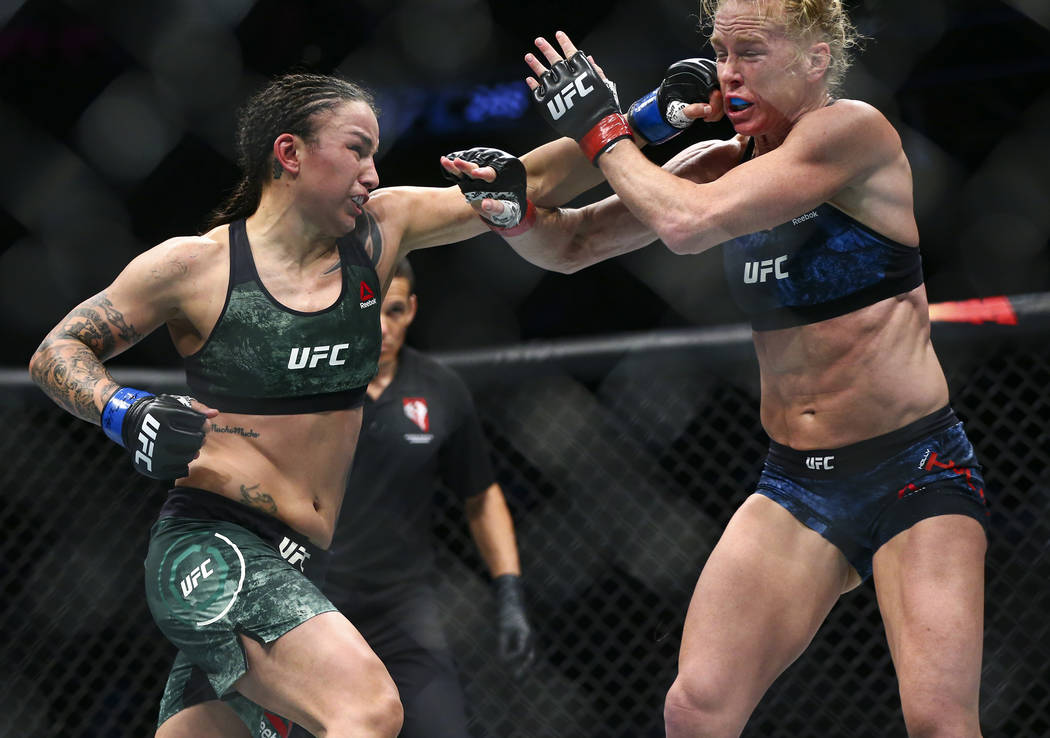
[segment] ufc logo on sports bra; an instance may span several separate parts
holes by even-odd
[[[592,92],[594,88],[584,84],[583,79],[587,73],[582,73],[573,80],[573,84],[568,86],[549,101],[547,105],[553,119],[558,121],[574,104],[572,98],[578,94],[580,98],[585,96]]]
[[[340,352],[349,348],[349,343],[343,343],[332,346],[326,345],[311,347],[296,347],[291,350],[287,368],[292,369],[315,368],[319,363],[324,362],[332,366],[342,365],[346,363],[346,359],[340,357]]]
[[[808,456],[805,461],[806,467],[812,470],[834,470],[834,455],[830,456]]]
[[[744,284],[752,284],[759,282],[764,283],[771,274],[778,280],[787,278],[790,274],[781,267],[787,259],[787,255],[782,255],[774,259],[746,262],[744,266]]]
[[[306,551],[305,547],[293,541],[286,537],[284,537],[279,547],[279,551],[281,555],[290,565],[294,566],[298,565],[298,568],[305,573],[304,567],[305,561],[310,558],[310,553]]]

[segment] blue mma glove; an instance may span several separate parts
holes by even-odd
[[[148,477],[167,480],[188,476],[188,463],[195,458],[205,439],[203,427],[206,415],[190,407],[191,398],[163,394],[157,395],[123,386],[110,398],[102,412],[101,426],[108,437],[129,451],[136,470]]]
[[[651,143],[657,144],[662,143],[677,135],[695,121],[681,113],[687,105],[700,102],[709,102],[711,93],[719,88],[716,62],[705,58],[691,58],[675,62],[667,70],[660,86],[633,103],[628,110],[627,118],[633,130]]]

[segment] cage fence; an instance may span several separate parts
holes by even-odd
[[[473,735],[486,738],[644,738],[662,735],[662,700],[675,675],[682,622],[696,577],[723,526],[757,481],[767,442],[758,420],[758,372],[741,328],[647,334],[618,341],[574,342],[445,355],[473,387],[498,475],[515,519],[531,619],[538,633],[539,659],[529,676],[514,682],[496,661],[495,605],[456,497],[438,489],[433,531],[443,620],[460,668]],[[123,452],[92,427],[52,406],[14,370],[8,373],[0,411],[2,465],[0,585],[4,594],[0,615],[0,736],[82,738],[150,735],[173,650],[150,620],[141,589],[146,537],[166,487],[135,475]],[[991,512],[981,724],[986,738],[1050,735],[1050,550],[1050,351],[1043,330],[1021,330],[1016,326],[943,325],[934,332],[954,400],[985,468]],[[896,682],[871,582],[843,596],[804,655],[777,680],[750,721],[744,736],[839,736],[852,738],[904,736]],[[126,373],[119,380],[178,384],[182,378],[164,372]]]

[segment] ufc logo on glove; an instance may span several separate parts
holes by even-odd
[[[587,70],[579,75],[573,80],[573,84],[568,86],[549,101],[548,100],[547,106],[554,120],[560,119],[574,104],[572,98],[578,93],[580,98],[584,97],[594,90],[593,86],[588,86],[583,80],[588,74]]]
[[[134,460],[136,464],[142,464],[147,471],[152,471],[152,458],[156,439],[160,424],[152,414],[147,414],[143,421],[142,427],[138,436],[139,448],[135,453]]]

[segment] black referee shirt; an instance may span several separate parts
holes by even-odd
[[[495,481],[486,443],[470,393],[461,378],[444,365],[406,346],[400,352],[397,372],[378,400],[365,399],[361,435],[331,549],[332,555],[325,592],[338,607],[347,590],[371,590],[406,581],[429,579],[432,573],[431,508],[439,480],[463,499],[482,493]]]

